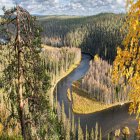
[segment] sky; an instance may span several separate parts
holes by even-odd
[[[4,14],[3,13],[2,8],[4,5],[7,9],[8,8],[15,6],[17,4],[28,10],[31,14],[40,15],[95,15],[99,13],[107,12],[120,13],[124,13],[125,11],[125,0],[0,0],[0,15]]]

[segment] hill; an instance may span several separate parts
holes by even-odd
[[[112,62],[114,59],[116,55],[116,47],[121,44],[122,40],[124,36],[121,32],[120,34],[120,29],[122,26],[125,20],[125,15],[123,14],[103,13],[93,16],[84,17],[68,16],[47,16],[41,17],[38,19],[40,23],[43,28],[42,39],[43,43],[47,44],[48,45],[60,47],[64,46],[75,47],[79,47],[81,48],[83,52],[88,52],[94,55],[97,54],[102,58]]]

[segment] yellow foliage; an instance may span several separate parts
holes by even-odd
[[[0,122],[0,136],[2,134],[3,130],[3,126]]]
[[[130,131],[128,127],[127,126],[123,128],[122,133],[125,135],[130,135]]]
[[[21,128],[20,130],[20,124],[14,119],[13,118],[9,119],[10,113],[11,112],[7,109],[7,105],[10,109],[10,105],[6,102],[4,102],[3,97],[6,93],[5,93],[3,89],[0,89],[0,121],[1,119],[0,126],[0,136],[3,135],[10,136],[19,135],[20,133]],[[7,123],[6,129],[4,131],[4,127],[6,123]],[[8,124],[7,121],[7,119],[8,120]]]
[[[131,112],[129,113],[133,113],[137,114],[137,117],[139,117],[140,111],[140,39],[140,22],[139,18],[140,12],[140,0],[137,0],[137,2],[134,2],[129,0],[127,1],[128,9],[128,15],[126,21],[126,23],[123,28],[126,29],[128,29],[128,32],[126,36],[123,41],[123,48],[122,50],[119,46],[117,49],[117,54],[116,58],[114,62],[113,75],[113,81],[117,83],[121,80],[119,79],[125,78],[127,82],[127,84],[129,84],[131,88],[130,94],[130,98],[133,102],[130,107],[129,111]]]
[[[99,55],[97,53],[94,57],[94,61],[98,61],[99,59]]]

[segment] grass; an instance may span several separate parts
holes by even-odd
[[[91,99],[87,93],[79,88],[80,87],[80,83],[81,82],[77,81],[73,83],[72,88],[72,94],[70,94],[70,90],[68,88],[67,92],[67,96],[70,101],[72,101],[72,106],[73,112],[77,113],[78,114],[86,114],[98,112],[112,107],[115,106],[120,105],[120,103],[111,104],[107,105],[100,102],[95,99]]]
[[[42,44],[42,48],[52,51],[56,51],[62,49],[60,48],[54,47],[47,45]]]

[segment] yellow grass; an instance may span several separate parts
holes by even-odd
[[[49,50],[56,51],[56,50],[60,50],[62,48],[54,47],[47,45],[42,44],[42,46],[41,44],[42,48]]]
[[[79,82],[77,81],[78,82],[74,82],[74,84],[72,86],[72,94],[70,94],[70,90],[68,88],[67,92],[67,96],[70,101],[73,101],[72,106],[73,112],[77,113],[78,114],[86,114],[98,112],[109,108],[117,105],[120,105],[120,103],[118,103],[107,105],[100,102],[95,99],[91,99],[88,94],[79,88]],[[72,98],[73,100],[70,99]]]

